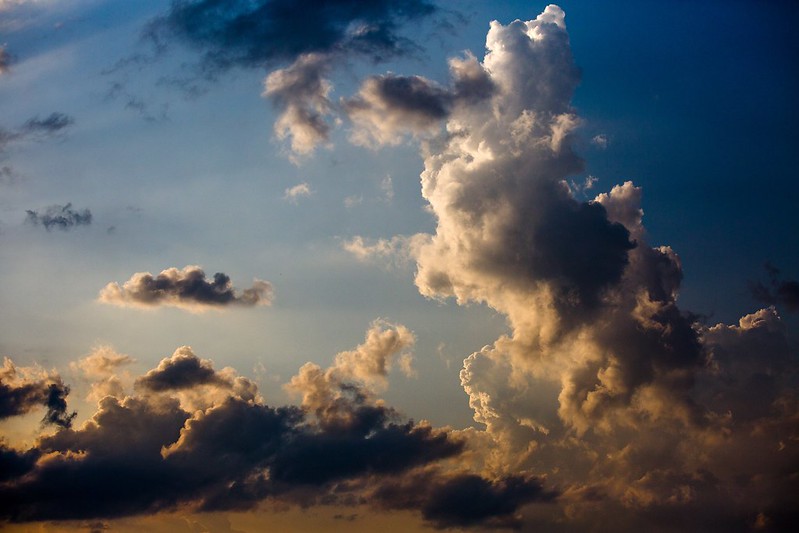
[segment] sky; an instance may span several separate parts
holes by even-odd
[[[799,524],[799,328],[799,195],[797,137],[799,78],[799,9],[794,2],[537,1],[358,0],[0,0],[0,378],[0,527],[12,531],[432,531],[785,531]]]

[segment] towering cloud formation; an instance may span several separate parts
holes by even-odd
[[[99,301],[120,306],[146,307],[169,306],[181,308],[195,312],[200,312],[213,308],[221,308],[232,305],[241,306],[270,305],[272,296],[271,283],[256,279],[251,287],[239,292],[232,286],[230,278],[225,273],[216,273],[212,280],[207,279],[203,270],[197,266],[187,266],[182,269],[170,268],[163,271],[155,277],[149,272],[136,273],[121,286],[117,283],[111,282],[102,289],[99,295]]]
[[[466,359],[460,377],[476,419],[486,431],[468,430],[469,442],[483,450],[483,466],[490,472],[546,473],[562,491],[560,512],[544,517],[530,512],[525,523],[543,522],[546,530],[587,528],[599,516],[610,530],[668,527],[740,529],[755,525],[779,529],[797,518],[799,451],[797,428],[796,362],[777,312],[769,308],[743,318],[739,326],[704,326],[675,303],[683,272],[678,256],[667,246],[649,247],[640,209],[641,190],[628,182],[585,203],[574,199],[566,180],[584,168],[572,149],[572,134],[580,122],[569,102],[578,80],[561,9],[550,5],[534,21],[490,24],[483,63],[467,60],[471,79],[480,80],[480,97],[458,106],[448,91],[415,77],[396,84],[391,76],[368,81],[350,108],[354,122],[377,142],[391,142],[397,131],[433,130],[436,118],[446,117],[446,134],[426,145],[422,191],[438,221],[435,235],[414,237],[415,247],[397,248],[382,240],[370,247],[356,238],[346,246],[361,257],[385,255],[395,249],[413,255],[417,264],[416,283],[421,293],[434,299],[455,298],[458,303],[482,302],[506,315],[511,332]],[[762,300],[789,305],[791,286],[772,278],[772,287],[759,286]],[[397,104],[388,89],[399,87],[414,97]],[[385,127],[376,118],[381,112],[390,117]]]

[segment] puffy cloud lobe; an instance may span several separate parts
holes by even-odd
[[[0,371],[0,419],[22,415],[37,408],[43,407],[47,409],[41,423],[66,428],[70,427],[77,413],[68,413],[67,408],[66,398],[70,391],[57,374],[49,374],[40,369],[16,367],[10,359],[5,358],[3,367]]]
[[[53,205],[48,207],[42,212],[34,210],[26,210],[27,216],[26,221],[34,225],[43,225],[48,232],[54,227],[65,231],[77,226],[90,225],[92,221],[92,214],[89,209],[77,210],[73,209],[71,202],[64,205]]]
[[[343,109],[355,126],[350,139],[357,144],[371,146],[399,144],[404,133],[418,135],[435,133],[457,105],[474,105],[489,98],[494,90],[494,86],[488,74],[470,53],[462,59],[451,59],[450,69],[453,80],[451,87],[445,88],[425,78],[418,76],[401,76],[389,74],[367,78],[356,96],[342,102]]]
[[[330,113],[331,104],[327,97],[332,87],[324,77],[330,68],[330,58],[321,54],[307,54],[301,56],[288,67],[271,72],[265,79],[263,95],[272,99],[275,106],[280,110],[280,114],[274,125],[274,130],[279,140],[290,139],[291,150],[297,154],[310,154],[317,145],[327,140],[330,128],[325,117]]]
[[[310,505],[317,503],[346,505],[361,501],[382,486],[424,477],[431,498],[422,500],[405,489],[405,499],[384,497],[375,504],[385,508],[421,510],[425,518],[440,527],[487,524],[493,519],[511,517],[521,504],[545,497],[540,481],[518,476],[495,480],[449,472],[434,466],[462,454],[464,442],[448,431],[408,421],[378,400],[358,377],[386,374],[390,358],[409,346],[413,337],[405,327],[376,321],[363,344],[336,357],[332,367],[341,379],[329,384],[331,408],[348,415],[348,423],[327,424],[318,414],[326,409],[320,404],[314,406],[317,414],[310,416],[311,406],[274,408],[263,404],[257,396],[243,397],[232,391],[219,401],[196,410],[183,408],[177,393],[230,382],[225,372],[216,372],[208,361],[199,359],[184,347],[137,381],[137,395],[120,398],[109,396],[102,399],[95,415],[78,429],[65,429],[41,438],[34,449],[23,452],[4,447],[0,451],[5,479],[0,485],[0,518],[15,521],[109,518],[181,508],[204,510],[248,509],[265,499]],[[175,378],[178,367],[186,372],[186,378]],[[479,507],[459,508],[464,501]]]
[[[121,306],[147,307],[166,306],[178,307],[195,312],[201,312],[210,308],[221,308],[227,306],[241,306],[270,305],[272,296],[271,283],[256,279],[251,287],[239,292],[232,286],[230,278],[223,273],[216,273],[212,279],[207,279],[203,270],[197,266],[187,266],[182,269],[172,268],[164,270],[155,277],[150,272],[136,273],[121,286],[117,283],[111,282],[101,290],[98,298],[100,302]]]
[[[284,193],[284,199],[296,203],[300,197],[306,197],[311,195],[312,191],[310,187],[306,182],[301,183],[286,189]]]
[[[72,370],[81,374],[90,380],[90,390],[86,400],[98,401],[107,396],[115,396],[120,397],[124,396],[125,382],[131,381],[127,371],[122,371],[120,376],[116,372],[123,367],[133,363],[134,359],[127,355],[117,353],[111,346],[98,346],[89,355],[78,361],[69,364]]]

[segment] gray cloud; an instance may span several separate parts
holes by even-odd
[[[91,420],[78,429],[63,428],[53,435],[42,437],[34,448],[23,452],[4,447],[0,451],[6,481],[0,485],[0,519],[16,522],[109,518],[184,508],[206,511],[250,509],[266,498],[287,503],[345,505],[362,502],[366,495],[380,493],[379,508],[420,510],[424,518],[438,527],[491,524],[492,519],[511,517],[523,503],[552,497],[537,479],[513,476],[497,480],[450,473],[430,466],[464,453],[464,441],[448,431],[409,421],[377,399],[364,378],[385,373],[384,358],[396,355],[407,345],[409,332],[400,326],[376,321],[362,346],[339,355],[330,369],[337,378],[327,383],[328,396],[312,406],[274,408],[264,404],[257,395],[243,396],[230,384],[230,373],[214,370],[209,360],[200,360],[184,347],[137,381],[138,395],[123,397],[105,396]],[[184,408],[179,395],[191,390],[198,392],[220,384],[228,392],[200,410]],[[428,497],[423,500],[409,490],[424,478]],[[355,360],[373,370],[363,373],[347,363]],[[380,363],[376,368],[365,362],[367,358]]]
[[[71,117],[62,113],[55,112],[42,119],[37,116],[28,120],[21,126],[14,130],[7,130],[0,128],[0,152],[4,151],[10,143],[20,142],[30,140],[41,140],[58,135],[74,123],[74,119]]]
[[[154,276],[148,272],[136,273],[122,285],[113,282],[106,285],[100,292],[98,301],[119,306],[149,307],[166,306],[180,307],[192,311],[199,312],[212,308],[222,308],[228,306],[251,306],[271,304],[272,288],[268,282],[256,279],[250,288],[239,291],[233,287],[230,279],[225,273],[215,273],[212,279],[208,279],[204,271],[199,266],[187,266],[182,269],[169,268]]]
[[[433,4],[424,0],[381,0],[370,2],[361,2],[356,0],[314,1],[299,3],[288,0],[227,1],[223,6],[216,0],[197,0],[193,1],[174,1],[168,12],[152,21],[145,34],[161,47],[173,40],[185,42],[203,53],[202,65],[204,69],[216,71],[238,66],[249,67],[264,67],[278,61],[294,61],[303,54],[356,53],[378,60],[405,53],[412,45],[398,35],[398,28],[404,22],[431,15],[436,10]]]
[[[402,76],[391,74],[370,77],[365,80],[356,96],[342,101],[342,108],[355,126],[351,138],[354,143],[370,146],[399,143],[404,133],[411,133],[415,135],[435,133],[456,105],[476,105],[488,99],[496,89],[490,77],[472,55],[467,53],[463,59],[451,59],[450,70],[453,81],[450,87],[445,88],[421,76]]]
[[[769,262],[765,266],[769,279],[768,285],[758,281],[753,281],[749,283],[750,290],[754,298],[768,305],[778,306],[783,307],[787,310],[793,312],[799,311],[799,281],[793,280],[780,279],[780,270]]]
[[[6,358],[3,367],[0,371],[0,420],[25,414],[35,409],[44,407],[46,411],[41,423],[48,425],[53,425],[64,428],[69,428],[76,414],[68,413],[66,399],[70,391],[57,374],[49,374],[40,369],[22,368],[17,368],[10,359]]]
[[[72,209],[72,204],[68,203],[65,205],[53,205],[48,207],[42,212],[34,210],[26,210],[27,216],[26,221],[34,225],[42,225],[49,231],[54,227],[63,230],[67,230],[77,226],[86,225],[90,225],[92,221],[92,214],[89,209],[77,210]]]

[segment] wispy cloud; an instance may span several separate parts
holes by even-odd
[[[65,231],[77,226],[91,225],[93,216],[89,209],[77,210],[73,209],[71,202],[65,205],[54,205],[47,207],[44,211],[30,210],[26,210],[27,216],[26,221],[34,225],[40,225],[49,231],[54,227]]]

